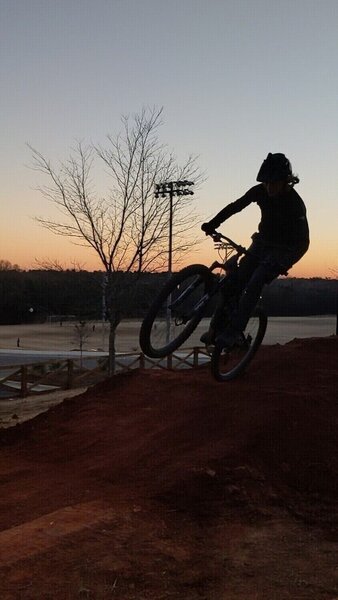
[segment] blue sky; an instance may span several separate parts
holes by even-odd
[[[119,131],[121,114],[136,113],[144,106],[164,106],[164,122],[160,137],[183,159],[189,153],[195,153],[208,178],[195,201],[203,222],[254,185],[259,165],[269,151],[286,153],[302,181],[297,188],[308,208],[312,243],[309,253],[292,271],[293,275],[330,275],[329,268],[338,268],[337,215],[338,171],[338,0],[82,0],[81,0],[0,0],[0,66],[2,143],[0,148],[2,257],[28,267],[36,257],[76,258],[81,250],[38,227],[30,217],[52,210],[33,188],[41,182],[37,174],[27,168],[30,158],[26,141],[54,160],[65,157],[75,138],[102,143],[106,135]],[[260,217],[257,207],[252,206],[223,226],[224,231],[246,244]],[[194,260],[211,259],[213,255],[211,244],[206,240]],[[81,253],[82,261],[89,269],[95,264],[92,255]]]

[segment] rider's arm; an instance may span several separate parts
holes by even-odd
[[[252,202],[257,201],[257,188],[261,186],[254,186],[243,196],[235,201],[229,204],[224,208],[212,219],[209,222],[202,225],[202,229],[207,232],[208,230],[211,231],[217,229],[222,223],[233,215],[241,211],[252,203]]]

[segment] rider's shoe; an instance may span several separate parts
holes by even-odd
[[[215,343],[215,331],[213,328],[209,328],[209,330],[202,334],[200,338],[200,340],[203,344],[207,345],[211,345]]]
[[[224,331],[217,335],[215,340],[216,344],[222,348],[230,350],[235,346],[241,345],[243,342],[243,333],[231,327],[229,327]]]

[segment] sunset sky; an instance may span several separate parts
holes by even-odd
[[[160,131],[161,140],[174,150],[181,161],[190,153],[199,155],[199,164],[208,177],[195,199],[201,222],[213,217],[223,206],[239,197],[254,184],[258,168],[268,152],[285,152],[301,180],[296,189],[307,205],[311,237],[310,251],[289,273],[296,277],[333,276],[331,269],[338,269],[338,0],[151,0],[0,0],[0,38],[1,136],[0,159],[1,183],[1,258],[15,262],[24,268],[34,267],[35,259],[52,258],[68,264],[76,259],[88,270],[100,267],[92,253],[42,229],[31,217],[52,214],[52,210],[35,188],[43,183],[41,176],[28,168],[31,159],[27,142],[54,161],[66,158],[75,138],[103,144],[106,135],[119,132],[121,115],[139,112],[145,106],[164,106],[164,124]],[[251,206],[223,225],[222,231],[247,245],[259,221],[259,207]],[[212,244],[197,230],[202,242],[199,251],[189,256],[189,261],[208,262],[214,259]]]

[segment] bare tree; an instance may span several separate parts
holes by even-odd
[[[80,355],[80,367],[82,370],[83,364],[83,350],[86,343],[90,337],[92,333],[89,324],[85,321],[80,320],[74,327],[74,338],[75,336],[74,342],[79,345]]]
[[[84,271],[84,265],[75,260],[73,260],[69,266],[62,263],[57,259],[49,259],[51,258],[40,259],[36,258],[35,261],[36,264],[39,269],[45,271],[52,271],[63,272],[68,271],[79,272]]]
[[[49,184],[39,188],[43,195],[58,208],[62,216],[61,220],[51,220],[41,217],[36,219],[41,225],[56,234],[69,237],[76,243],[91,248],[99,258],[107,277],[106,304],[109,311],[110,329],[109,343],[110,369],[114,368],[115,346],[115,331],[122,317],[126,299],[126,288],[132,289],[134,278],[122,277],[121,274],[135,274],[144,271],[165,269],[168,258],[168,230],[169,208],[167,199],[155,199],[153,184],[174,179],[193,179],[197,184],[201,182],[202,176],[194,156],[189,156],[183,166],[179,167],[173,154],[159,141],[158,130],[162,122],[162,109],[143,109],[133,117],[122,117],[123,130],[117,136],[108,136],[106,146],[85,145],[79,141],[67,160],[56,169],[47,158],[30,146],[33,157],[33,167],[48,178]],[[192,231],[197,219],[191,208],[191,196],[180,196],[175,199],[173,207],[174,235],[173,261],[176,265],[184,253],[197,242],[192,236]],[[110,179],[109,192],[103,199],[95,192],[94,181],[95,157],[103,165]]]

